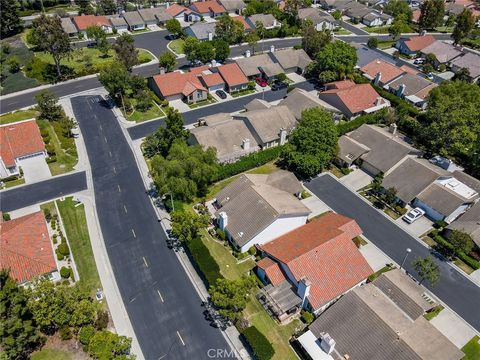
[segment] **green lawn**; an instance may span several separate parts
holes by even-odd
[[[18,179],[4,182],[5,184],[5,188],[9,188],[20,185],[25,184],[25,180],[24,178],[20,178]]]
[[[207,99],[199,101],[195,103],[189,104],[187,105],[192,109],[193,109],[210,104],[212,104],[217,102],[215,99],[211,98],[212,99]]]
[[[475,271],[475,269],[471,268],[471,267],[460,259],[458,258],[457,257],[454,261],[454,264],[460,268],[463,271],[467,274],[469,275]]]
[[[453,32],[453,28],[455,27],[441,26],[436,28],[435,27],[435,31],[443,33],[449,33]]]
[[[461,350],[466,354],[463,358],[462,360],[476,360],[480,359],[480,346],[479,342],[480,338],[479,336],[474,336]]]
[[[424,313],[424,318],[429,321],[438,315],[444,308],[442,305],[437,305],[429,312],[425,314]]]
[[[396,42],[394,41],[379,41],[378,44],[378,48],[381,49],[386,49],[394,46]]]
[[[393,266],[386,265],[386,266],[376,272],[368,277],[369,282],[370,281],[373,281],[381,275],[381,274],[389,271],[395,269],[395,267]]]
[[[185,43],[183,39],[177,39],[172,41],[171,41],[168,46],[169,46],[171,50],[175,52],[176,54],[181,55],[179,54],[184,54],[184,45]]]
[[[36,352],[32,354],[30,359],[33,360],[71,360],[73,359],[73,355],[67,351],[55,349],[43,349],[43,350]]]
[[[334,34],[337,35],[350,35],[351,33],[351,32],[343,28],[338,28],[334,30]]]
[[[246,90],[241,90],[236,92],[232,92],[230,95],[235,98],[236,97],[247,95],[254,93],[256,91],[253,89],[244,89]]]
[[[363,30],[370,33],[383,34],[388,34],[388,32],[389,26],[384,26],[370,27],[366,26],[361,29]]]
[[[0,125],[2,125],[6,124],[30,119],[35,118],[39,115],[38,111],[31,109],[27,110],[20,110],[2,115],[0,117]]]
[[[132,113],[126,115],[126,120],[137,122],[137,123],[157,118],[163,117],[166,115],[165,114],[160,107],[158,107],[152,100],[152,107],[148,110],[144,112],[143,112],[136,110]]]
[[[60,212],[61,219],[62,219],[74,259],[80,276],[80,283],[93,293],[96,289],[101,287],[100,279],[98,274],[88,231],[85,212],[83,204],[76,206],[71,196],[62,201],[56,202]]]
[[[67,138],[62,135],[56,124],[43,120],[38,120],[37,123],[42,131],[48,131],[50,138],[50,142],[54,147],[57,161],[48,164],[50,169],[50,171],[53,176],[69,172],[73,170],[73,168],[78,161],[78,156],[75,143],[73,138]]]

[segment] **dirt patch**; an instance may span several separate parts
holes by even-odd
[[[68,352],[72,354],[72,359],[77,360],[87,360],[91,358],[84,352],[81,343],[73,339],[69,340],[61,340],[58,335],[54,335],[47,338],[47,342],[42,349],[51,349],[62,350]]]

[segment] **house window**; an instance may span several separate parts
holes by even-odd
[[[203,97],[201,92],[197,92],[197,99],[201,99]]]

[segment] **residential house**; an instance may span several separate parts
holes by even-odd
[[[251,111],[264,109],[268,109],[272,107],[274,105],[272,105],[268,102],[264,100],[256,98],[248,103],[244,106],[245,111]]]
[[[261,23],[264,29],[270,29],[277,28],[281,26],[281,23],[278,21],[276,19],[272,14],[255,14],[246,18],[246,20],[249,24],[251,28],[257,28],[256,23]]]
[[[36,121],[34,119],[25,121],[7,124],[0,126],[0,178],[16,175],[20,174],[20,164],[22,159],[37,157],[42,158],[41,162],[47,156],[45,146]]]
[[[312,61],[311,59],[303,49],[298,49],[288,48],[290,49],[278,50],[271,53],[273,57],[283,69],[286,74],[295,73],[304,74],[308,66]]]
[[[414,105],[424,109],[427,104],[427,97],[430,91],[438,85],[420,76],[409,73],[407,73],[384,85],[384,88],[388,89],[389,91],[402,98]]]
[[[165,11],[174,18],[178,20],[191,21],[198,21],[200,20],[200,16],[194,16],[197,14],[192,14],[192,11],[185,7],[175,3],[170,5],[167,2],[167,7]]]
[[[185,34],[188,36],[195,37],[200,40],[205,41],[212,41],[215,36],[216,22],[197,22],[184,29]]]
[[[248,78],[246,77],[237,63],[230,63],[217,67],[218,72],[224,80],[226,85],[226,90],[231,93],[243,90],[248,88]]]
[[[242,0],[219,0],[219,2],[225,9],[228,13],[240,15],[245,8],[246,6],[245,2]]]
[[[82,15],[73,17],[73,21],[75,24],[79,32],[82,32],[86,37],[86,31],[88,27],[94,26],[98,26],[102,28],[106,33],[112,33],[113,29],[112,25],[109,21],[106,16],[86,15]]]
[[[261,73],[261,77],[266,80],[269,81],[274,81],[277,77],[278,75],[283,74],[284,74],[284,70],[280,64],[275,62],[270,63],[272,64],[267,64],[262,66],[258,66]]]
[[[210,92],[214,92],[218,90],[224,90],[225,88],[225,82],[221,76],[218,72],[212,72],[208,70],[199,77],[202,83],[207,89]]]
[[[337,10],[343,10],[343,9],[346,5],[350,4],[356,1],[352,0],[319,0],[319,3],[322,8],[329,11]]]
[[[425,57],[430,54],[434,55],[436,59],[434,64],[433,64],[436,69],[440,64],[449,65],[452,60],[463,54],[461,50],[455,46],[441,41],[436,41],[421,50],[421,54]]]
[[[322,314],[309,326],[309,330],[296,340],[312,359],[332,359],[346,358],[358,360],[389,359],[403,360],[412,359],[459,360],[465,356],[457,347],[423,316],[427,311],[431,311],[436,304],[423,287],[399,270],[391,270],[381,275],[373,282],[356,288],[346,294]]]
[[[258,54],[260,55],[251,56],[243,58],[236,59],[235,61],[247,78],[253,78],[257,77],[261,75],[260,67],[265,67],[274,63],[270,56],[267,54]]]
[[[373,81],[375,85],[382,86],[404,74],[405,72],[400,68],[388,62],[378,59],[376,59],[360,68],[360,70],[366,78]]]
[[[118,33],[127,32],[128,32],[128,25],[124,18],[120,16],[113,15],[109,17],[109,20],[114,30],[115,28]]]
[[[474,205],[458,218],[447,226],[445,230],[447,238],[453,230],[461,231],[470,235],[476,246],[480,248],[480,201],[477,201]]]
[[[238,16],[231,16],[233,20],[239,22],[243,25],[244,29],[245,32],[249,32],[252,31],[252,27],[250,25],[246,20],[244,16],[240,15],[236,15]]]
[[[437,40],[433,36],[429,35],[421,35],[417,36],[413,36],[408,38],[401,38],[396,42],[395,46],[399,51],[401,53],[408,56],[412,56],[416,55],[429,45],[433,44]]]
[[[364,124],[357,129],[347,134],[340,137],[339,146],[339,158],[343,165],[351,166],[355,161],[366,171],[374,176],[382,172],[385,176],[394,168],[408,155],[421,155],[421,152],[409,144],[408,139],[396,132],[396,126],[393,125],[389,128],[384,128],[372,125]]]
[[[469,78],[473,82],[477,82],[480,78],[480,55],[474,53],[468,52],[463,55],[456,58],[451,61],[451,68],[454,73],[458,73],[461,69],[467,69]]]
[[[45,276],[51,280],[60,280],[54,255],[53,248],[49,235],[46,222],[42,210],[34,213],[4,222],[0,215],[0,265],[2,269],[9,269],[11,277],[17,281],[20,285],[26,285],[32,280],[40,276]]]
[[[166,73],[153,76],[148,79],[148,85],[156,95],[168,101],[178,100],[180,99],[188,103],[193,103],[207,99],[208,93],[208,89],[204,86],[199,78],[199,74],[195,72],[185,72],[185,73],[174,71],[175,72]]]
[[[367,278],[373,271],[352,240],[362,234],[362,230],[354,220],[335,213],[328,213],[323,216],[262,245],[257,246],[265,257],[257,263],[257,272],[260,278],[267,286],[261,290],[260,301],[282,321],[297,309],[305,309],[318,315],[345,293],[365,282]],[[282,300],[289,291],[292,301],[286,305]],[[278,291],[279,286],[283,291]]]
[[[280,101],[279,106],[286,106],[290,110],[297,120],[301,120],[301,115],[304,110],[314,108],[320,108],[326,110],[334,114],[338,114],[341,112],[339,110],[319,98],[315,92],[309,92],[300,88],[296,88],[289,92],[285,98]]]
[[[146,24],[140,15],[138,11],[129,11],[122,14],[122,15],[128,25],[129,30],[132,31],[143,30],[146,28]]]
[[[209,0],[205,1],[199,1],[192,3],[188,8],[203,17],[207,17],[208,16],[212,18],[218,17],[223,15],[227,13],[227,10],[223,6],[223,5],[215,0]]]
[[[66,18],[61,18],[61,24],[63,29],[69,36],[70,37],[75,37],[78,35],[78,31],[75,25],[70,17],[64,17]]]
[[[387,26],[391,24],[393,20],[393,17],[381,11],[376,11],[378,10],[371,9],[371,11],[365,15],[364,15],[362,19],[362,23],[370,27],[379,26]]]
[[[321,11],[317,8],[310,7],[308,8],[303,8],[298,10],[298,18],[302,21],[306,20],[310,20],[315,28],[315,29],[319,31],[327,29],[330,30],[334,30],[337,26],[337,21],[333,17],[333,16],[328,13]]]
[[[280,170],[269,175],[251,174],[243,174],[216,194],[214,205],[217,209],[215,215],[219,228],[225,231],[227,238],[238,251],[244,252],[253,246],[266,243],[305,224],[311,211],[296,197],[304,189],[294,175],[286,171]]]
[[[163,7],[158,7],[154,8],[147,8],[139,9],[138,12],[147,26],[152,25],[156,25],[163,24],[167,21],[173,18],[174,17],[165,11],[167,10]]]
[[[371,113],[390,106],[390,102],[379,95],[370,84],[356,84],[352,81],[347,80],[343,81],[339,81],[326,84],[326,90],[319,93],[319,98],[334,107],[338,109],[349,119],[351,119],[365,113]]]

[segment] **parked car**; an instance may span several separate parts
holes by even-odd
[[[410,224],[414,222],[420,218],[425,215],[425,211],[418,207],[416,207],[403,216],[402,219],[409,224]]]
[[[288,84],[284,82],[275,82],[272,86],[271,88],[273,91],[277,91],[283,89],[288,88]]]
[[[257,77],[256,79],[256,83],[260,86],[262,87],[266,87],[268,84],[266,80],[261,77]]]
[[[414,60],[414,64],[419,65],[424,63],[425,61],[425,59],[423,58],[418,58]]]
[[[227,97],[226,93],[222,90],[218,90],[214,93],[216,93],[216,95],[222,99],[226,99]]]
[[[432,73],[431,72],[427,74],[426,73],[426,78],[429,80],[433,80],[434,78]]]

